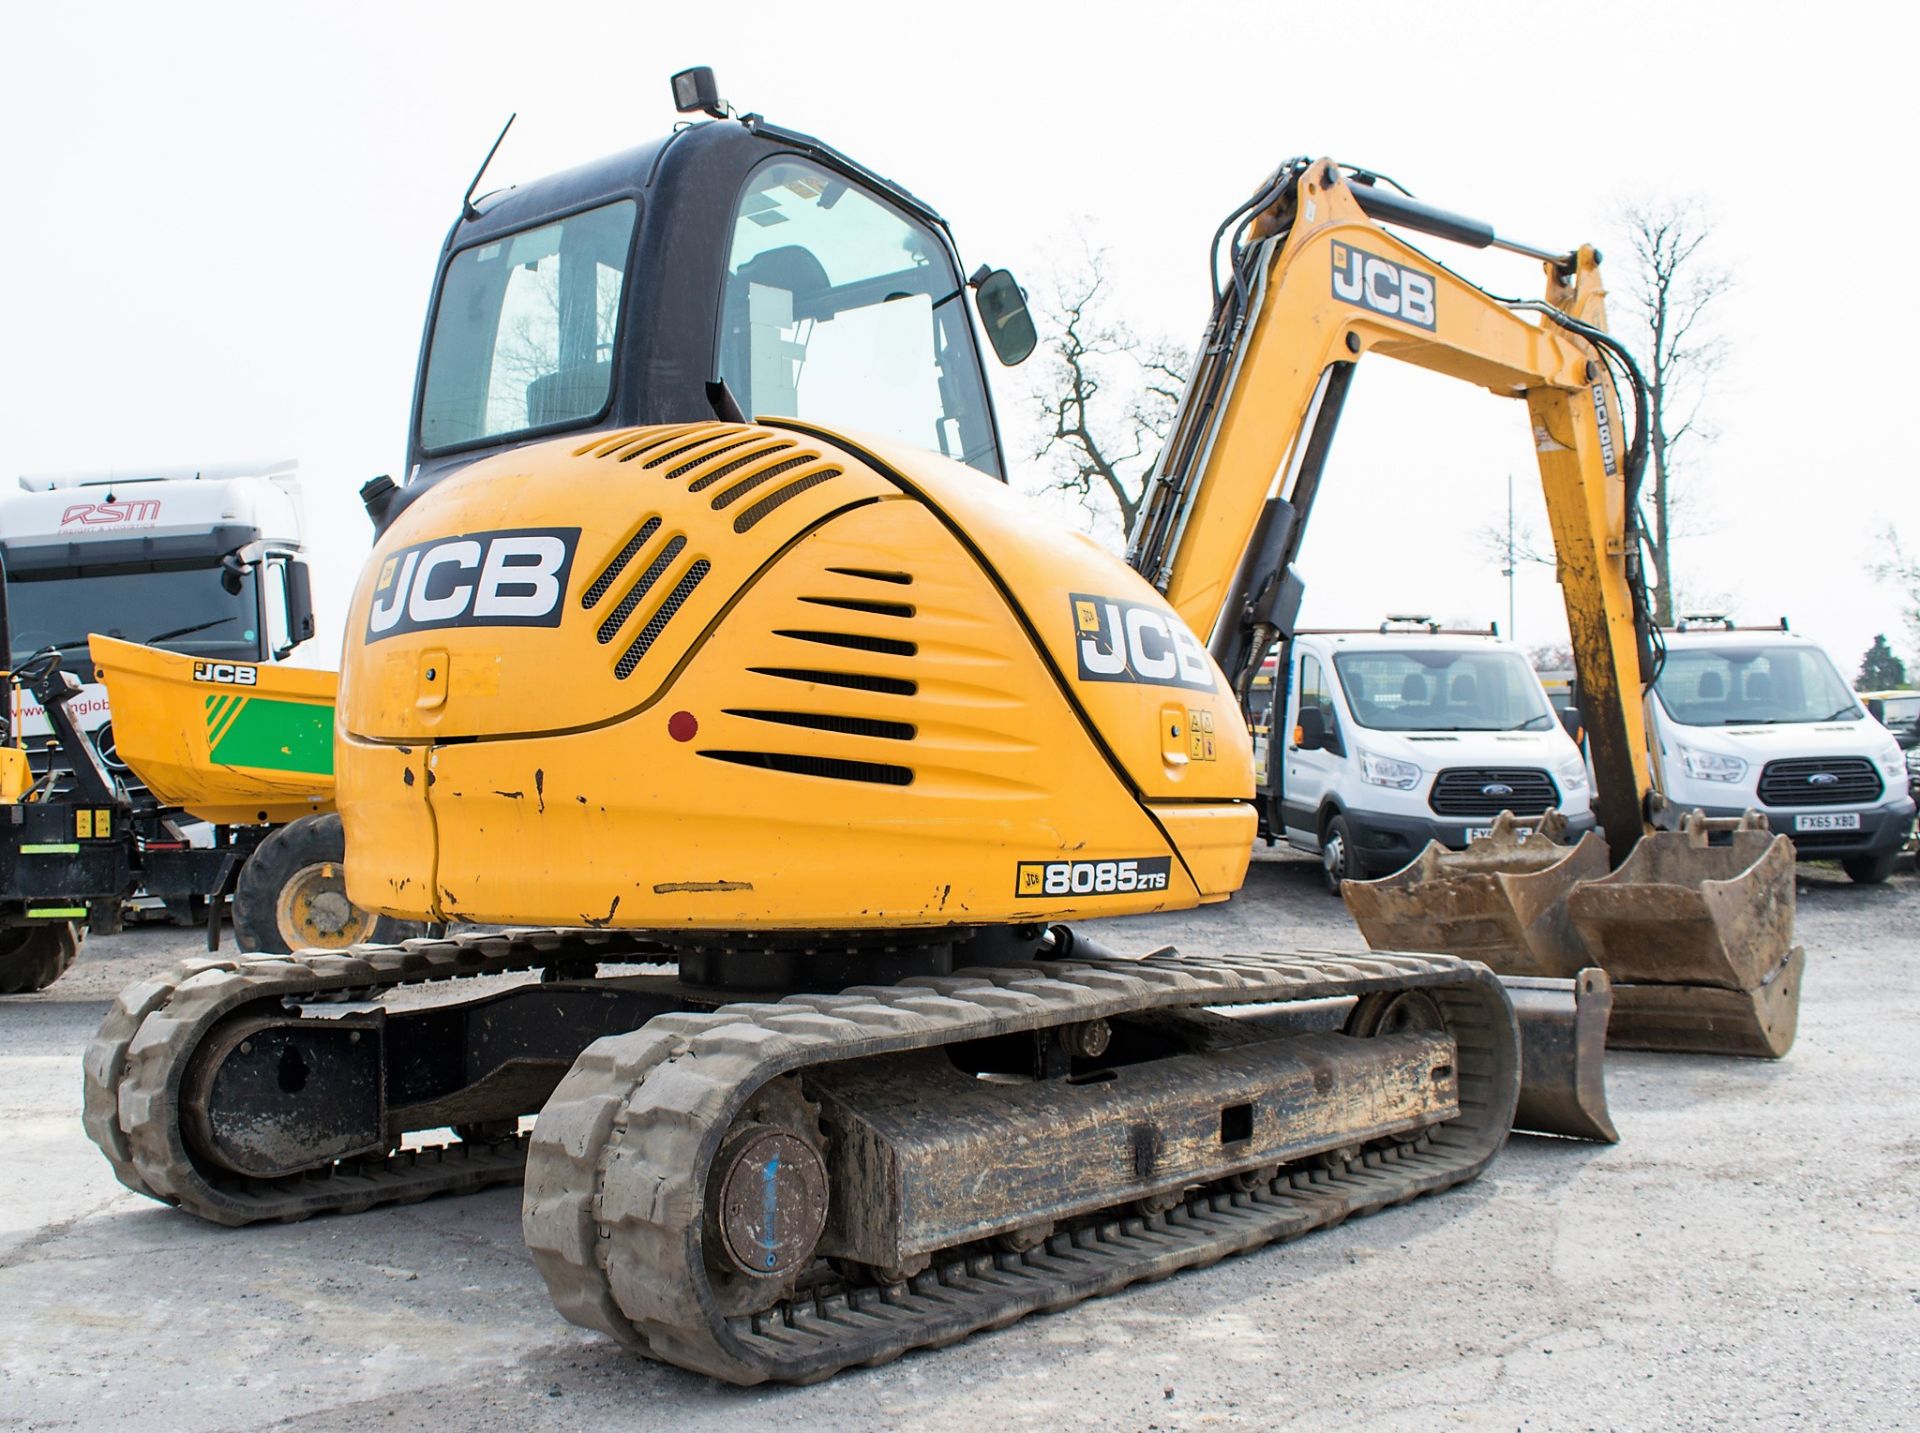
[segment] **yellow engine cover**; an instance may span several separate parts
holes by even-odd
[[[991,924],[1172,908],[1224,897],[1242,880],[1255,827],[1251,741],[1223,676],[1158,595],[1096,544],[1057,529],[978,472],[919,451],[801,429],[707,423],[539,444],[474,465],[422,494],[382,537],[354,598],[340,687],[337,774],[355,902],[412,919],[740,931]]]

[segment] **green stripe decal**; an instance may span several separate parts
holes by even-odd
[[[81,847],[76,843],[45,843],[41,844],[24,844],[17,849],[22,855],[60,854],[77,854]]]
[[[235,700],[219,715],[227,718],[222,726],[213,711],[209,709],[209,738],[211,759],[218,764],[312,775],[333,774],[333,707],[329,704],[303,703],[253,696]]]
[[[217,746],[224,737],[245,704],[245,698],[235,697],[226,700],[210,719],[208,735],[210,747]]]
[[[88,913],[86,906],[79,907],[50,907],[28,908],[25,913],[28,918],[74,919],[85,918]]]

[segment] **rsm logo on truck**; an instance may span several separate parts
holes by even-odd
[[[60,517],[59,527],[149,526],[159,522],[162,503],[156,499],[98,501],[68,504]]]

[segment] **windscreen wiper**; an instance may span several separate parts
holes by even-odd
[[[147,645],[201,632],[236,620],[233,615],[219,618],[156,634],[145,639]]]

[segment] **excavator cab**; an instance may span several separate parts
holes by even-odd
[[[467,202],[443,245],[417,371],[404,488],[377,479],[365,496],[379,529],[446,474],[542,438],[749,415],[826,420],[941,453],[1004,482],[1005,464],[966,295],[974,288],[995,351],[1017,363],[1032,346],[1033,328],[1018,287],[1004,271],[982,268],[966,280],[948,225],[928,204],[826,145],[751,116],[698,121],[629,151]]]

